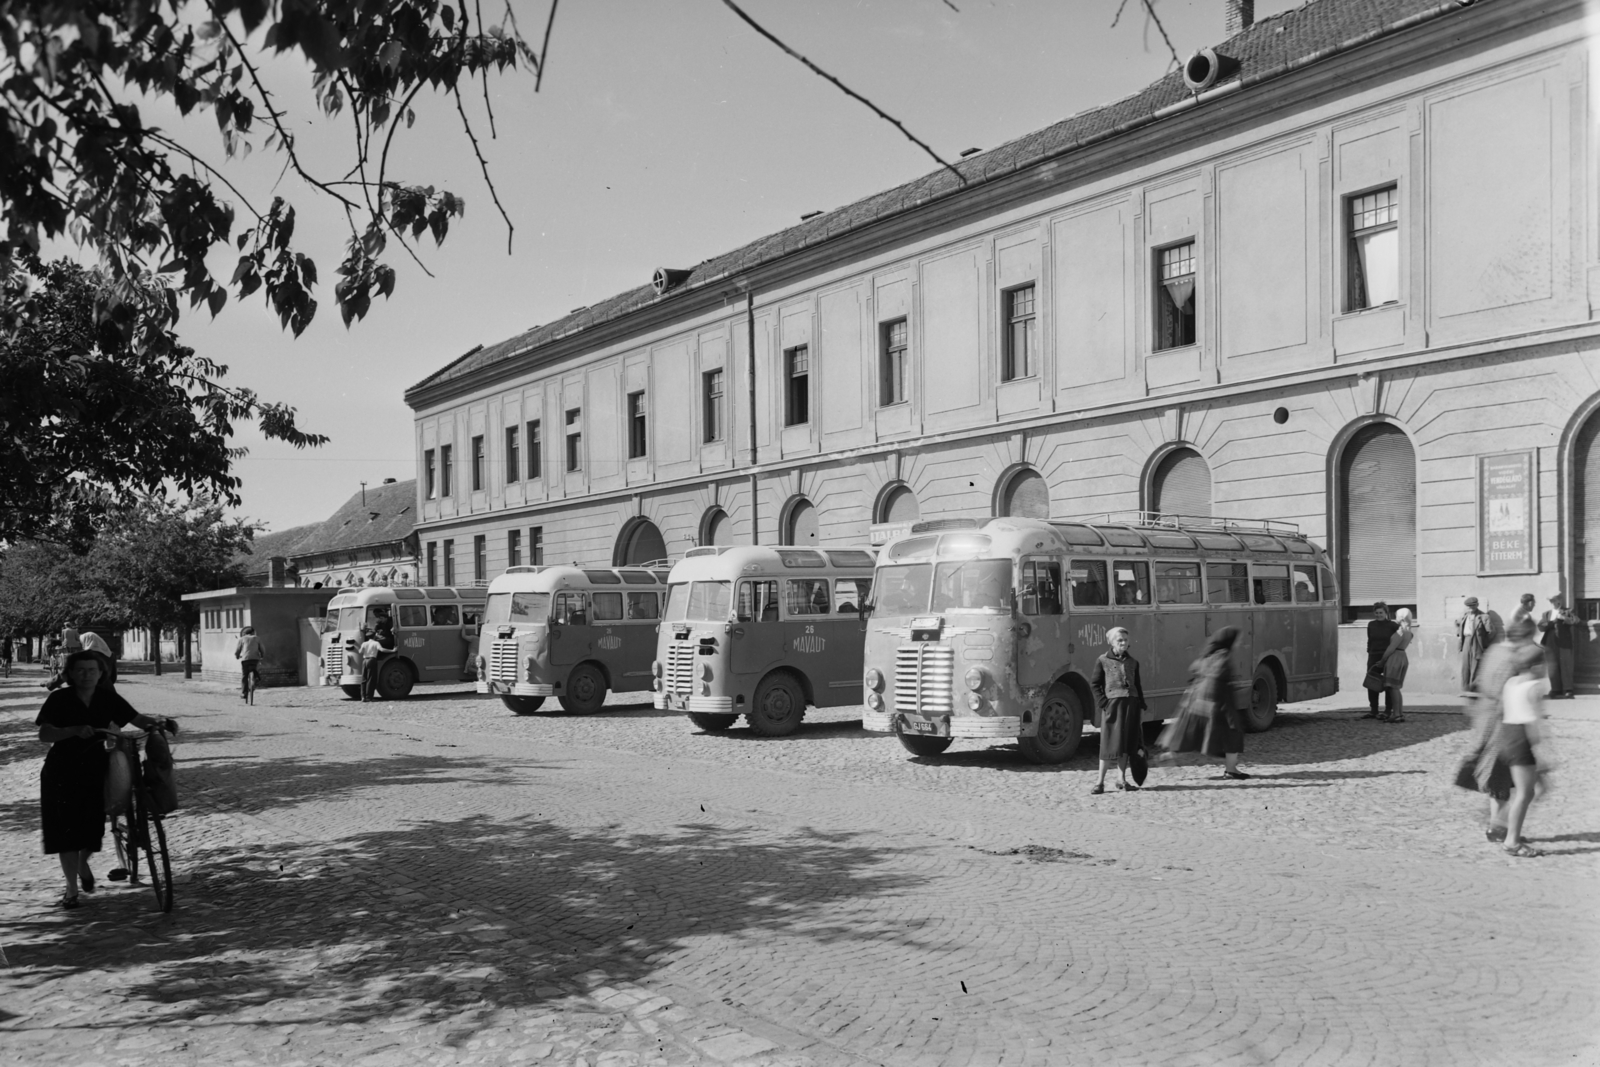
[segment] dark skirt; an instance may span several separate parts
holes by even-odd
[[[75,753],[62,750],[58,744],[47,755],[41,775],[41,814],[44,854],[53,854],[74,851],[98,852],[101,848],[105,829],[104,792],[107,752],[97,747]]]
[[[1244,734],[1238,711],[1214,704],[1201,750],[1205,755],[1220,758],[1232,753],[1242,753],[1244,745]]]
[[[1102,713],[1099,758],[1103,760],[1113,760],[1142,748],[1141,710],[1130,698],[1122,697],[1108,698],[1107,706]]]

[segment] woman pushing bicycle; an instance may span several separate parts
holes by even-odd
[[[41,815],[44,853],[58,854],[66,890],[58,904],[67,909],[79,907],[79,889],[92,893],[96,882],[88,864],[90,855],[101,848],[105,830],[104,782],[109,755],[96,731],[109,728],[110,724],[136,725],[149,731],[160,727],[166,720],[139,714],[121,695],[101,682],[107,673],[98,652],[80,651],[67,656],[63,671],[68,685],[49,694],[36,718],[40,741],[50,744],[41,775]]]

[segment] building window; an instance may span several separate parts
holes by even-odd
[[[723,371],[719,369],[705,372],[703,379],[704,442],[720,441],[723,436],[724,421],[723,416]]]
[[[526,423],[526,437],[528,453],[527,464],[527,478],[532,479],[542,478],[541,436],[541,426],[539,420],[532,420]]]
[[[484,436],[478,435],[471,438],[471,487],[473,491],[481,491],[484,487],[485,451]]]
[[[881,365],[880,374],[880,406],[886,406],[906,401],[906,364],[908,333],[907,319],[901,319],[881,324],[880,331]]]
[[[507,532],[507,551],[508,567],[521,566],[521,530],[513,529]]]
[[[425,499],[434,499],[436,494],[436,482],[435,451],[427,448],[424,452],[423,462]]]
[[[529,533],[529,561],[531,565],[544,565],[543,536],[542,527],[531,527]]]
[[[1398,210],[1397,186],[1388,187],[1348,198],[1348,232],[1347,259],[1348,293],[1346,310],[1353,311],[1398,302],[1400,298]]]
[[[438,583],[438,542],[428,542],[426,546],[426,585],[435,587]]]
[[[453,445],[442,445],[439,450],[440,454],[440,493],[442,497],[449,498],[452,494],[452,485]]]
[[[1195,274],[1194,241],[1158,251],[1158,282],[1156,297],[1157,310],[1154,349],[1159,350],[1195,344]]]
[[[582,470],[582,436],[581,409],[570,409],[565,412],[566,436],[566,471],[575,472]]]
[[[647,424],[645,394],[642,390],[628,394],[629,432],[629,459],[636,459],[645,457],[647,453]]]
[[[454,540],[444,540],[442,544],[443,568],[443,585],[450,586],[455,584],[454,561]]]
[[[486,535],[475,535],[473,543],[473,577],[475,582],[485,581],[487,577],[487,558]]]
[[[785,425],[800,425],[809,422],[809,355],[808,346],[804,345],[784,350],[786,390]]]
[[[1030,284],[1003,292],[1006,331],[1004,340],[1002,378],[1007,381],[1035,376],[1038,372],[1037,341],[1037,321],[1035,309],[1035,286]]]
[[[520,432],[518,427],[513,426],[505,429],[505,477],[508,484],[517,482],[520,477]]]

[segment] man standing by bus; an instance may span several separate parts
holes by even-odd
[[[1490,617],[1480,610],[1478,598],[1470,596],[1463,601],[1464,611],[1455,621],[1455,635],[1458,643],[1461,692],[1471,692],[1481,658],[1484,652],[1493,641],[1495,636]]]
[[[1399,628],[1399,624],[1390,620],[1388,605],[1380,601],[1373,605],[1373,619],[1367,625],[1367,674],[1372,674],[1387,650],[1391,639]],[[1368,687],[1369,711],[1361,717],[1378,718],[1378,690]],[[1389,688],[1383,687],[1385,701],[1384,715],[1393,715],[1393,698]]]

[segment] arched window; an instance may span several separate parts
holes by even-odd
[[[655,524],[645,519],[640,518],[625,526],[620,536],[614,558],[614,565],[633,566],[667,559],[667,552],[663,536]]]
[[[733,544],[733,531],[731,519],[721,507],[709,509],[702,521],[699,544],[703,546],[724,546]]]
[[[1393,607],[1417,605],[1417,508],[1415,451],[1407,435],[1396,426],[1381,422],[1361,429],[1348,443],[1340,456],[1338,490],[1340,494],[1342,587],[1347,619],[1381,599]]]
[[[789,509],[784,531],[784,544],[796,546],[815,547],[818,542],[818,516],[815,507],[807,500],[801,498],[794,502]]]
[[[880,514],[877,521],[881,523],[915,523],[920,517],[919,502],[910,488],[902,485],[890,490],[883,499],[880,505]]]
[[[1192,448],[1179,448],[1170,452],[1159,461],[1152,475],[1149,496],[1149,510],[1161,515],[1207,518],[1212,517],[1212,486],[1209,468],[1203,457]]]
[[[1050,518],[1051,506],[1048,485],[1040,474],[1032,470],[1025,469],[1019,471],[1008,480],[1001,495],[999,515],[1006,517],[1024,517],[1042,519]]]

